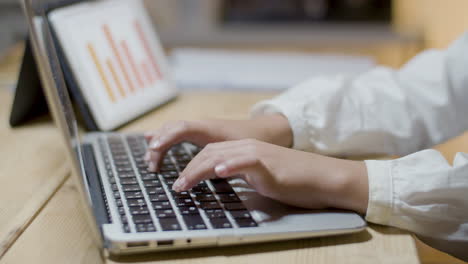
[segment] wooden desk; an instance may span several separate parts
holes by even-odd
[[[8,212],[9,217],[3,220],[13,229],[2,231],[7,234],[25,228],[23,232],[2,258],[5,263],[15,262],[20,263],[45,263],[100,263],[99,251],[93,246],[89,230],[79,206],[79,197],[75,187],[68,179],[63,185],[63,180],[69,177],[69,171],[60,166],[68,167],[65,163],[57,132],[51,122],[46,120],[33,125],[29,125],[17,130],[11,130],[2,123],[2,131],[7,130],[8,142],[2,143],[12,147],[0,153],[10,158],[6,164],[8,175],[14,175],[26,168],[37,172],[33,173],[24,172],[24,179],[1,176],[9,179],[13,182],[2,186],[1,201],[5,198],[4,191],[9,191],[10,203],[23,209]],[[170,263],[188,263],[194,261],[202,263],[246,263],[250,262],[307,263],[313,262],[340,263],[346,260],[356,263],[418,263],[417,251],[411,235],[393,228],[373,226],[358,234],[343,236],[222,248],[216,248],[154,254],[109,261],[110,264],[122,261],[164,261]],[[257,101],[272,96],[268,94],[242,93],[207,93],[205,94],[184,94],[176,101],[158,110],[123,128],[122,131],[139,131],[154,128],[166,121],[181,118],[183,113],[185,119],[214,118],[246,118],[249,107]],[[2,120],[7,115],[6,102],[10,96],[4,90],[1,94],[2,101]],[[17,193],[26,187],[35,190],[28,193],[26,200],[21,199],[16,201],[11,197],[18,198]],[[24,143],[25,147],[16,148],[24,137],[31,139]],[[37,167],[47,167],[50,171],[37,171]],[[20,225],[17,221],[29,221],[29,225]],[[37,203],[38,200],[46,203],[42,209]],[[40,130],[44,130],[47,137],[38,134]],[[11,186],[6,190],[2,190],[7,186]],[[43,197],[51,197],[48,201]],[[27,149],[32,150],[22,154]],[[22,193],[19,198],[25,197]]]
[[[417,248],[411,235],[397,229],[372,225],[363,232],[351,235],[259,244],[222,248],[212,248],[144,255],[116,260],[101,259],[98,249],[92,243],[89,229],[79,206],[79,197],[76,189],[69,179],[70,170],[64,157],[64,150],[57,130],[49,118],[42,118],[20,128],[12,129],[8,126],[7,121],[10,109],[11,95],[6,89],[0,87],[0,259],[0,263],[113,263],[127,262],[148,263],[156,262],[167,263],[366,263],[419,263],[418,248],[424,263],[464,263],[421,244]],[[257,101],[273,95],[262,93],[200,93],[182,95],[178,100],[124,127],[122,131],[140,131],[157,127],[166,121],[183,117],[187,119],[214,118],[246,118],[249,107]],[[468,151],[468,134],[440,147],[449,157],[456,149]]]

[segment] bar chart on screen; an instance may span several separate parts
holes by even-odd
[[[147,13],[143,0],[114,0],[110,1],[84,1],[78,4],[55,10],[49,14],[49,18],[62,48],[78,87],[100,130],[111,130],[153,109],[166,103],[177,95],[177,90],[172,80],[171,73],[156,27]]]
[[[102,24],[98,29],[101,36],[101,40],[91,41],[87,41],[86,46],[90,61],[93,65],[94,70],[99,76],[108,98],[112,102],[117,102],[143,90],[153,88],[155,83],[163,79],[159,65],[148,38],[140,22],[136,19],[129,21],[126,32],[127,36],[121,39],[116,37],[114,32],[118,32],[121,37],[123,31],[121,27],[112,28],[110,24],[106,23]]]

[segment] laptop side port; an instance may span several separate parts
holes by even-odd
[[[143,242],[128,242],[127,245],[128,248],[141,247],[147,247],[149,244],[149,242],[141,241]]]
[[[174,241],[172,240],[159,240],[155,243],[157,243],[157,246],[170,246],[174,244]]]

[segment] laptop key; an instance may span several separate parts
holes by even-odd
[[[237,222],[238,226],[242,228],[247,227],[254,227],[258,226],[256,222],[253,219],[249,218],[246,218],[242,219],[236,219],[236,224]]]
[[[160,224],[163,231],[172,231],[181,230],[181,227],[177,220],[177,218],[173,217],[175,218],[163,218],[159,219]]]
[[[231,186],[226,180],[222,179],[213,179],[215,180],[211,180],[211,182],[214,188],[216,193],[232,193],[234,192]]]
[[[174,198],[177,207],[191,206],[195,206],[195,204],[191,198],[187,198],[183,199],[176,198],[175,200]]]
[[[240,200],[238,196],[234,193],[221,193],[223,194],[218,194],[219,197],[221,202],[223,203],[240,202]]]
[[[194,186],[203,187],[207,187],[208,189],[208,186],[205,181],[201,181],[203,182],[200,182],[196,185]]]
[[[172,190],[171,191],[172,195],[174,198],[175,199],[187,199],[191,198],[190,193],[186,191],[177,193],[178,192],[176,192]]]
[[[156,230],[155,226],[151,223],[152,224],[137,224],[136,227],[137,232],[152,232],[156,231]]]
[[[133,215],[132,218],[135,224],[152,223],[152,220],[150,215],[148,214],[143,214],[139,215]]]
[[[127,185],[138,184],[138,180],[137,182],[136,178],[123,178],[125,179],[121,179],[120,182],[123,185]]]
[[[221,209],[214,209],[209,210],[205,210],[205,212],[208,218],[212,219],[213,218],[226,218],[226,216],[223,210]]]
[[[233,218],[236,219],[250,219],[251,217],[250,213],[248,212],[250,211],[244,210],[239,210],[237,211],[232,211],[230,212]]]
[[[232,226],[228,220],[227,218],[212,218],[214,219],[210,219],[210,222],[215,229],[227,228],[231,228]]]
[[[239,203],[225,203],[224,205],[225,209],[229,211],[240,210],[246,210],[245,206],[241,203],[237,202]]]
[[[119,206],[121,207],[118,207],[118,211],[120,215],[125,215],[126,214],[125,210],[123,206]]]
[[[124,173],[119,173],[118,176],[120,179],[131,178],[135,178],[135,173],[133,172],[128,172]]]
[[[154,202],[167,201],[169,200],[166,194],[155,194],[153,195],[149,195],[151,201]]]
[[[129,199],[135,199],[142,198],[144,197],[142,192],[140,191],[133,191],[129,192],[126,192],[124,193],[126,198]]]
[[[168,201],[161,201],[159,202],[152,202],[153,207],[155,210],[164,209],[172,209],[172,206],[170,202]]]
[[[183,163],[188,164],[191,160],[192,158],[187,154],[183,154],[185,155],[180,155],[175,157],[176,161],[180,163]]]
[[[129,208],[130,212],[133,216],[134,215],[149,214],[149,212],[147,208],[147,206],[132,206],[130,207]]]
[[[196,186],[192,188],[191,191],[196,194],[205,193],[212,193],[208,186],[204,187]]]
[[[175,171],[168,171],[164,172],[161,172],[161,175],[164,177],[162,178],[169,179],[176,178],[178,177],[178,173]]]
[[[146,191],[149,195],[160,194],[165,194],[165,191],[163,187],[161,186],[159,187],[148,187],[147,186]]]
[[[175,217],[175,214],[173,210],[171,209],[164,209],[162,210],[156,210],[156,214],[157,218],[171,218]]]
[[[164,166],[161,166],[160,171],[162,172],[173,171],[177,171],[176,167],[175,166],[171,164],[166,164],[168,165],[161,164]]]
[[[133,191],[140,191],[140,189],[139,185],[135,184],[133,185],[122,185],[122,188],[124,192]]]
[[[216,201],[216,197],[212,194],[198,194],[195,199],[200,202]]]
[[[152,180],[148,181],[144,181],[144,186],[147,187],[161,187],[162,185],[160,181],[158,180]]]
[[[198,215],[199,213],[198,208],[195,206],[182,206],[184,207],[179,207],[179,210],[182,215],[189,215],[196,214]]]
[[[161,163],[163,165],[173,165],[172,161],[169,157],[165,157],[165,159],[164,157]]]
[[[142,174],[141,178],[143,181],[150,180],[158,180],[158,178],[156,174],[152,173],[148,173],[143,175]]]
[[[123,227],[124,232],[126,233],[130,233],[130,226],[128,224],[124,224]]]
[[[128,206],[132,207],[133,206],[145,206],[146,204],[145,199],[143,198],[139,198],[141,199],[127,199]]]
[[[174,178],[169,178],[171,179],[167,178],[166,177],[165,182],[169,187],[173,187],[172,186],[174,183],[176,179]]]
[[[200,203],[200,207],[205,210],[210,209],[221,209],[221,207],[217,201],[212,201],[210,202],[202,202]]]
[[[207,229],[207,228],[203,220],[200,215],[184,215],[183,218],[188,229],[191,230],[198,230]]]

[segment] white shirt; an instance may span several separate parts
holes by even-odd
[[[288,90],[276,98],[258,103],[252,110],[252,114],[281,113],[287,117],[293,132],[295,149],[336,156],[382,154],[411,155],[390,161],[365,160],[369,179],[369,201],[366,217],[367,221],[401,228],[412,231],[428,244],[468,261],[468,154],[458,153],[451,166],[436,150],[422,150],[460,134],[468,128],[468,31],[445,51],[433,50],[425,51],[414,58],[398,71],[381,66],[359,76],[339,76],[314,78]]]

